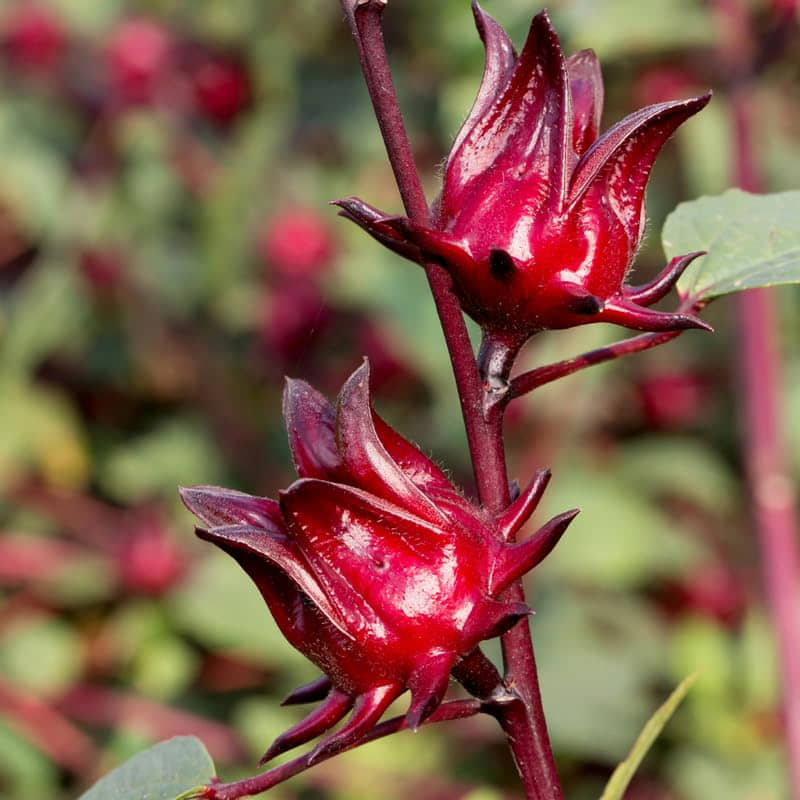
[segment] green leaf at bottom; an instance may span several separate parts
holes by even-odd
[[[600,800],[621,800],[630,782],[639,766],[652,745],[667,723],[697,678],[697,672],[687,677],[680,683],[661,707],[651,717],[636,740],[627,758],[616,767],[605,788]]]
[[[172,800],[192,789],[209,783],[215,774],[214,764],[204,745],[194,736],[181,736],[162,742],[136,755],[102,778],[78,800]]]
[[[705,249],[708,253],[691,265],[678,283],[679,290],[693,299],[707,301],[719,296],[743,290],[780,284],[800,283],[800,190],[758,196],[734,188],[716,196],[706,197],[680,204],[667,218],[661,235],[667,258]]]

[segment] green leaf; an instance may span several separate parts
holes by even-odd
[[[694,251],[705,250],[707,254],[690,267],[678,283],[678,290],[695,299],[707,301],[719,296],[747,289],[800,282],[800,190],[767,195],[755,195],[734,188],[720,195],[700,198],[680,205],[667,217],[662,234],[663,247],[668,258]]]
[[[272,620],[260,594],[255,586],[230,557],[220,551],[210,551],[208,556],[196,565],[191,574],[167,600],[167,606],[177,626],[210,649],[229,651],[257,664],[286,671],[297,683],[317,677],[319,672],[307,659],[287,643]]]
[[[81,677],[84,665],[84,658],[80,639],[74,629],[61,620],[55,619],[31,617],[18,619],[15,624],[9,624],[0,641],[0,675],[13,684],[39,694],[52,695],[65,690]]]
[[[708,44],[714,41],[714,26],[708,10],[696,0],[652,0],[646,4],[627,0],[575,0],[570,3],[560,4],[556,11],[556,29],[569,31],[570,52],[591,46],[603,62],[636,54],[646,54]],[[658,25],[653,24],[654,17],[660,21]]]
[[[204,746],[196,737],[182,736],[164,741],[138,754],[98,781],[94,786],[81,796],[80,800],[173,800],[181,796],[189,797],[202,786],[208,784],[215,775],[215,768],[212,760]]]
[[[615,764],[625,757],[633,740],[652,709],[652,686],[667,678],[667,630],[657,613],[620,592],[587,591],[585,582],[573,588],[556,576],[544,577],[537,569],[534,598],[538,669],[544,704],[554,745],[574,758],[593,763]]]
[[[732,514],[740,509],[738,483],[731,467],[720,454],[707,444],[686,436],[658,434],[638,437],[621,445],[619,474],[629,491],[634,490],[639,497],[644,496],[649,498],[676,497],[690,501],[699,508],[716,515]]]
[[[11,484],[18,478],[21,468],[31,467],[39,470],[47,482],[70,487],[83,485],[90,471],[90,458],[79,418],[65,396],[40,384],[29,383],[14,376],[0,376],[0,417],[3,421],[3,434],[0,438],[0,486]]]
[[[15,287],[7,319],[0,334],[0,369],[21,373],[32,369],[46,357],[68,350],[75,351],[85,338],[88,307],[73,264],[67,259],[41,262]]]
[[[685,678],[671,694],[665,702],[648,721],[633,746],[627,758],[617,766],[608,782],[600,800],[622,800],[624,794],[637,769],[652,745],[671,717],[697,678],[696,673]]]
[[[640,486],[627,480],[620,470],[589,468],[576,460],[563,461],[558,480],[554,482],[543,501],[542,514],[554,514],[574,503],[575,497],[580,497],[581,513],[570,527],[570,532],[540,568],[543,572],[587,585],[615,590],[645,585],[654,579],[682,574],[702,556],[702,545],[641,492]]]
[[[100,480],[104,490],[116,499],[125,502],[136,502],[160,493],[169,498],[174,497],[176,485],[211,484],[218,482],[221,459],[212,436],[203,424],[186,418],[175,417],[161,422],[136,438],[129,438],[109,453],[100,472]]]

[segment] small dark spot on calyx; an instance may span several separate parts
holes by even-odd
[[[590,316],[599,313],[603,308],[603,301],[599,298],[590,294],[580,297],[573,297],[570,304],[570,309],[573,313]]]
[[[505,282],[509,281],[513,276],[517,269],[513,259],[505,250],[499,249],[494,249],[490,251],[489,260],[489,270],[493,277],[500,281]]]

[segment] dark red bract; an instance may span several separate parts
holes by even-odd
[[[581,51],[567,59],[545,11],[533,18],[526,44],[519,56],[501,27],[473,2],[477,27],[486,48],[486,67],[477,99],[448,156],[441,195],[432,208],[429,227],[402,217],[390,217],[354,197],[336,202],[347,216],[387,246],[413,260],[437,259],[450,271],[462,308],[490,333],[520,343],[537,331],[599,321],[615,323],[639,330],[657,331],[706,326],[694,316],[653,311],[647,308],[664,296],[697,253],[674,259],[652,283],[637,287],[623,285],[643,235],[645,222],[644,193],[651,169],[659,150],[676,128],[708,102],[709,95],[682,101],[660,103],[635,112],[598,137],[603,101],[603,87],[599,64],[592,50]]]
[[[280,502],[213,487],[197,487],[181,491],[185,503],[208,527],[197,533],[232,554],[256,583],[287,640],[322,669],[326,677],[292,694],[289,703],[326,698],[318,709],[275,741],[264,757],[265,761],[326,731],[353,708],[348,724],[317,746],[313,758],[361,738],[396,697],[409,688],[412,697],[407,719],[413,729],[437,708],[445,693],[453,665],[482,641],[506,630],[530,611],[524,604],[496,599],[504,589],[547,555],[576,513],[572,511],[555,518],[521,544],[508,541],[532,513],[550,475],[543,470],[504,514],[494,519],[470,503],[455,489],[440,468],[372,412],[369,396],[369,371],[366,363],[346,381],[335,408],[306,382],[289,380],[283,401],[293,458],[300,478],[280,495]]]

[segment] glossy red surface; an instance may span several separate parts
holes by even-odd
[[[304,381],[288,380],[284,400],[284,413],[299,479],[281,494],[278,502],[212,486],[182,490],[183,502],[208,526],[197,533],[232,554],[256,583],[287,640],[321,668],[331,683],[297,691],[297,699],[317,699],[329,687],[324,705],[273,744],[266,758],[305,742],[328,729],[353,706],[353,717],[336,737],[361,736],[397,695],[410,688],[409,724],[416,728],[442,701],[453,664],[485,639],[498,635],[530,612],[526,605],[496,600],[507,586],[540,561],[556,543],[576,512],[560,515],[520,544],[506,543],[533,511],[549,476],[543,472],[497,521],[465,499],[453,486],[441,469],[371,411],[368,367],[366,363],[345,382],[335,407]],[[318,752],[341,745],[342,738],[332,738],[319,745]]]
[[[354,197],[338,202],[345,216],[363,227],[382,243],[412,260],[439,259],[451,274],[463,309],[487,330],[520,342],[541,329],[568,327],[594,321],[612,322],[640,330],[666,330],[704,326],[693,316],[650,311],[651,296],[638,297],[640,290],[623,285],[644,231],[644,193],[649,174],[660,149],[677,127],[706,104],[710,95],[654,105],[633,113],[597,138],[603,103],[603,84],[595,53],[586,49],[566,59],[545,11],[535,17],[519,57],[500,26],[473,2],[476,24],[486,49],[486,68],[476,101],[448,156],[442,191],[432,211],[431,225],[425,228],[401,217],[389,217]],[[681,273],[670,266],[663,297]]]

